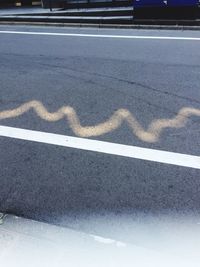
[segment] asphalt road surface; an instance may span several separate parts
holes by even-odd
[[[184,31],[163,31],[87,29],[13,26],[0,26],[0,125],[10,127],[0,127],[0,211],[14,214],[42,221],[80,228],[79,219],[83,218],[87,229],[87,217],[115,216],[132,216],[139,213],[145,215],[152,214],[158,216],[165,214],[185,216],[198,216],[200,208],[200,46],[200,32]],[[66,136],[66,144],[70,135],[81,139],[73,139],[72,145],[58,145],[59,135]],[[38,140],[29,141],[34,133],[26,130],[35,130]],[[21,140],[13,136],[21,128]],[[147,148],[141,157],[139,148]],[[160,150],[171,153],[159,155]],[[87,139],[96,141],[88,144]],[[117,146],[108,148],[111,143]],[[134,154],[125,151],[132,151],[134,145]],[[182,154],[187,156],[184,160]]]

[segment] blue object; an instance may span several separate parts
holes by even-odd
[[[187,7],[197,6],[199,4],[199,0],[133,0],[133,3],[134,7],[138,8],[141,7],[168,7],[181,7],[181,6],[185,7],[189,6]]]
[[[159,7],[166,6],[166,5],[163,0],[133,0],[133,3],[134,7]]]
[[[169,6],[197,6],[199,4],[199,0],[169,0],[167,1]]]

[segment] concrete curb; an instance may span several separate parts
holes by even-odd
[[[135,25],[131,24],[127,25],[119,24],[99,24],[77,23],[72,23],[52,22],[45,22],[15,21],[10,21],[4,20],[6,21],[1,20],[0,22],[0,26],[3,25],[21,25],[40,26],[46,26],[65,27],[76,27],[83,28],[81,27],[90,28],[96,28],[125,29],[147,29],[166,30],[183,30],[200,31],[200,26],[196,26],[168,25]]]

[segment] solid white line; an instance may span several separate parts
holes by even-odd
[[[125,145],[120,144],[87,139],[62,135],[29,130],[11,127],[4,126],[0,126],[0,136],[8,137],[13,138],[31,141],[44,143],[73,148],[103,153],[126,157],[139,159],[168,164],[177,165],[179,166],[200,169],[200,157],[191,155],[177,153],[158,150]]]
[[[74,37],[81,37],[100,38],[109,38],[128,39],[140,39],[167,40],[177,40],[196,41],[200,41],[200,38],[196,37],[182,37],[164,36],[154,36],[126,35],[111,35],[105,34],[107,35],[97,34],[85,34],[67,33],[55,33],[47,32],[33,32],[15,31],[0,31],[0,34],[10,34],[29,35],[38,35],[55,36]]]

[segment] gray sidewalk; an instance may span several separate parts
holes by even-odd
[[[55,8],[51,11],[38,6],[34,7],[24,7],[2,8],[0,10],[0,24],[12,24],[41,25],[48,26],[46,25],[63,26],[98,27],[107,28],[129,28],[146,29],[165,29],[192,30],[200,30],[200,20],[180,20],[182,21],[174,20],[135,20],[130,7],[118,7],[94,8],[90,9],[86,8],[80,8],[64,10],[59,8]]]
[[[15,216],[8,215],[0,225],[0,262],[2,266],[11,267],[18,267],[33,266],[42,267],[46,266],[51,267],[63,267],[68,266],[75,267],[79,266],[86,267],[94,266],[97,267],[104,266],[108,267],[133,266],[133,262],[136,266],[147,267],[170,267],[180,266],[187,267],[191,266],[198,267],[199,257],[192,252],[192,259],[190,253],[187,242],[191,242],[190,239],[194,238],[192,229],[189,236],[183,232],[176,230],[176,234],[182,234],[186,239],[183,247],[177,247],[175,251],[167,247],[166,244],[174,246],[175,237],[171,240],[172,234],[168,239],[166,234],[165,239],[162,232],[150,242],[157,240],[157,245],[159,249],[150,249],[148,243],[143,246],[129,243],[125,243],[105,236],[101,236],[77,231],[70,229],[30,220],[25,219]],[[141,231],[141,239],[148,239]],[[198,246],[199,242],[195,242],[194,245]],[[170,228],[170,232],[175,230]],[[163,243],[165,247],[163,250]]]

